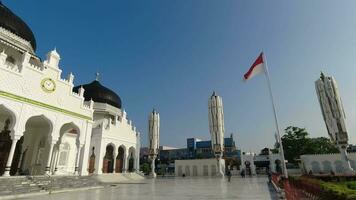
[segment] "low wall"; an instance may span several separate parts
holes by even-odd
[[[316,154],[312,155],[302,155],[301,157],[302,167],[304,171],[304,173],[309,173],[311,170],[313,174],[323,173],[329,173],[332,171],[336,173],[344,173],[345,170],[341,159],[341,155],[339,154]],[[348,157],[350,160],[350,164],[353,169],[356,169],[356,153],[350,153],[349,152]]]
[[[175,163],[175,175],[178,176],[183,176],[183,174],[186,176],[216,176],[219,172],[218,173],[217,160],[215,159],[196,159],[194,160],[176,160]],[[222,167],[223,171],[225,171],[225,160],[221,159]]]

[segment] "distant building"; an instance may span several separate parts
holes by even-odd
[[[204,141],[200,139],[196,138],[187,138],[187,144],[186,148],[179,148],[164,146],[160,146],[160,149],[157,162],[158,168],[159,169],[164,165],[171,166],[167,168],[173,168],[175,160],[181,160],[204,159],[210,159],[215,158],[213,154],[211,144],[211,140]],[[237,150],[235,140],[234,142],[233,134],[231,134],[230,137],[224,139],[224,145],[225,145],[223,157],[225,159],[226,165],[239,166],[240,160],[240,150]],[[143,163],[148,162],[148,147],[142,147],[140,153],[140,162]],[[174,171],[174,169],[170,169],[169,171]]]

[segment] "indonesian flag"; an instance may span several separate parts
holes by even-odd
[[[260,74],[261,73],[265,73],[265,62],[263,58],[263,53],[261,53],[255,61],[248,71],[244,76],[244,81],[246,81],[250,79],[256,75]]]

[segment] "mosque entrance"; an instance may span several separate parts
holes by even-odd
[[[118,150],[118,156],[116,157],[116,161],[115,172],[118,173],[122,173],[123,169],[124,159],[124,149],[121,145]]]
[[[103,162],[103,173],[113,173],[114,169],[114,154],[113,156],[114,151],[114,147],[112,145],[108,145],[106,148],[106,152]]]
[[[3,123],[4,124],[3,129],[0,133],[0,175],[2,175],[3,174],[5,170],[6,164],[10,150],[12,142],[10,134],[9,126],[10,124],[10,119],[6,119]]]
[[[17,147],[18,150],[17,155],[14,156],[14,161],[18,155],[18,164],[21,159],[20,164],[19,173],[23,175],[44,175],[46,166],[48,158],[49,158],[50,146],[48,138],[50,133],[52,132],[52,125],[48,119],[41,115],[42,116],[36,116],[32,117],[27,121],[24,135],[22,144]],[[13,168],[17,167],[16,166],[16,161],[14,165]]]

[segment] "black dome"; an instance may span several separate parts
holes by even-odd
[[[85,101],[89,101],[92,99],[94,102],[105,103],[121,109],[122,105],[120,97],[114,92],[111,90],[101,85],[99,81],[96,80],[88,84],[77,86],[73,88],[74,92],[78,93],[79,88],[82,86],[85,90],[84,95]]]
[[[36,41],[33,33],[26,23],[19,17],[16,15],[9,9],[0,1],[0,26],[4,28],[22,38],[30,42],[32,47],[35,52],[36,49]]]

